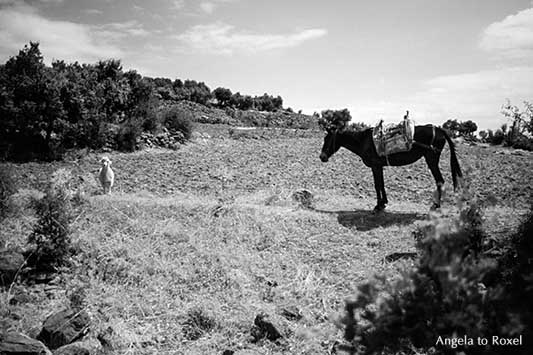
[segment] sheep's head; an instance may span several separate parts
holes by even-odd
[[[101,158],[100,163],[101,163],[103,167],[109,167],[111,164],[112,163],[110,159],[108,158],[110,157],[105,156]]]

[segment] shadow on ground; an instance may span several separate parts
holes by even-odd
[[[393,225],[408,225],[417,220],[422,220],[426,218],[427,214],[417,213],[413,213],[391,212],[383,211],[375,214],[368,210],[342,211],[314,210],[321,213],[337,214],[338,223],[348,228],[355,228],[361,231],[366,231],[380,227],[385,227]]]

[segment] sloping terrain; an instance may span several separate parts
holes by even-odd
[[[341,149],[326,165],[318,160],[323,138],[319,132],[312,138],[239,139],[203,134],[176,152],[153,150],[129,154],[110,153],[117,179],[114,195],[101,196],[93,179],[98,168],[97,156],[92,154],[70,162],[46,164],[31,163],[15,166],[20,188],[41,188],[51,172],[60,167],[66,167],[85,180],[89,195],[72,223],[73,239],[80,252],[72,259],[72,267],[65,271],[57,288],[16,286],[10,292],[27,292],[33,301],[10,306],[4,321],[12,328],[31,334],[49,313],[67,304],[72,290],[81,289],[94,324],[89,336],[93,337],[110,326],[113,330],[114,353],[218,354],[227,349],[240,354],[303,354],[328,353],[342,337],[331,318],[342,309],[344,299],[352,296],[358,283],[378,272],[394,277],[400,264],[409,263],[411,259],[393,257],[416,253],[412,232],[427,219],[434,182],[423,160],[407,167],[387,168],[385,172],[390,204],[385,213],[376,216],[370,213],[375,201],[371,172],[351,153]],[[458,145],[459,159],[472,193],[493,203],[485,212],[486,228],[494,233],[504,233],[516,226],[533,189],[530,176],[533,166],[532,156],[507,154],[506,150]],[[0,229],[0,237],[7,245],[23,245],[31,228],[32,216],[27,214],[6,221]],[[253,342],[251,331],[256,314],[265,313],[284,336],[283,340]],[[293,192],[304,187],[313,194],[312,209],[302,208],[292,197]],[[448,182],[449,192],[440,215],[450,216],[455,213],[454,195]],[[451,181],[447,148],[440,163],[445,179]],[[10,295],[2,291],[0,298],[6,300]]]

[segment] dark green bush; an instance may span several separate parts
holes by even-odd
[[[185,339],[192,340],[196,340],[216,327],[216,321],[210,316],[201,308],[193,308],[188,311],[185,322],[184,320],[182,331]]]
[[[184,137],[188,140],[191,138],[194,127],[194,118],[191,112],[175,106],[169,108],[162,113],[162,121],[165,127],[170,131],[179,131],[183,133]]]
[[[10,214],[12,205],[10,199],[10,198],[17,190],[16,188],[12,171],[7,165],[3,164],[0,167],[0,221]]]
[[[156,110],[152,110],[148,111],[146,116],[142,124],[142,130],[153,133],[158,131],[161,127],[161,123],[159,117],[155,111]]]
[[[370,354],[409,351],[413,346],[426,353],[443,354],[461,352],[480,354],[499,354],[503,353],[526,354],[532,353],[533,306],[530,301],[533,294],[533,269],[531,263],[533,255],[532,231],[533,209],[512,244],[507,238],[498,249],[503,257],[494,257],[494,243],[489,254],[487,236],[482,229],[482,212],[479,204],[464,199],[462,211],[456,220],[435,219],[428,223],[418,234],[421,256],[415,268],[406,267],[398,279],[392,282],[382,275],[359,286],[357,296],[346,304],[345,313],[339,324],[344,330],[348,344],[341,347],[353,354]],[[439,337],[451,339],[465,336],[475,339],[479,337],[490,339],[487,346],[459,346],[455,349],[448,346],[437,344]],[[523,346],[504,348],[492,345],[490,340],[492,336],[511,338],[523,335]]]
[[[69,226],[71,219],[71,210],[69,184],[72,176],[64,170],[58,170],[53,176],[50,182],[45,196],[33,203],[38,217],[38,221],[28,239],[28,243],[32,246],[32,251],[28,259],[28,265],[38,270],[52,270],[56,267],[64,265],[71,251],[71,243]]]
[[[142,127],[140,123],[132,121],[129,121],[122,125],[121,125],[116,136],[116,145],[118,150],[123,151],[132,152],[136,150],[137,145],[137,141],[140,136],[142,132]]]
[[[528,137],[524,135],[519,135],[513,143],[512,147],[516,149],[521,149],[529,151],[533,151],[533,138],[528,138]]]

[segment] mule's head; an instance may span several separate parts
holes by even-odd
[[[340,146],[337,137],[339,132],[339,128],[330,128],[325,131],[325,136],[323,146],[320,155],[320,160],[323,162],[327,162],[331,156],[339,150]]]

